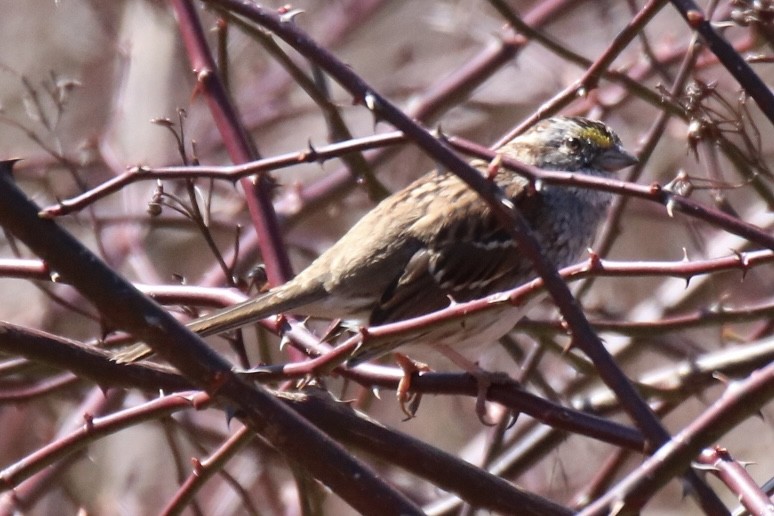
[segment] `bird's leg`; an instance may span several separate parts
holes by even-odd
[[[493,426],[496,424],[488,420],[486,406],[486,399],[489,387],[494,383],[504,383],[512,380],[503,373],[494,373],[483,369],[476,364],[472,362],[448,345],[439,343],[433,343],[433,348],[443,355],[456,365],[474,377],[477,383],[478,388],[475,409],[478,417],[482,424],[489,426]]]
[[[421,393],[416,393],[412,395],[410,392],[412,374],[432,371],[427,364],[419,362],[413,360],[404,354],[396,352],[394,353],[395,359],[404,374],[399,382],[396,395],[402,411],[406,415],[408,419],[414,418],[421,398]],[[410,402],[409,407],[405,406]]]

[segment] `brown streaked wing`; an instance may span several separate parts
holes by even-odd
[[[448,307],[452,299],[461,302],[483,297],[512,286],[527,279],[524,271],[529,269],[529,264],[525,264],[509,232],[504,229],[474,192],[468,191],[454,198],[460,205],[450,212],[438,229],[410,259],[402,274],[393,281],[385,291],[368,321],[375,326],[425,314]],[[529,210],[538,209],[540,195],[527,195],[522,181],[513,181],[514,176],[506,172],[498,176],[498,180],[511,179],[505,188],[510,197],[520,208]],[[439,202],[451,201],[446,199]]]

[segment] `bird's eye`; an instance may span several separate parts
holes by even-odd
[[[581,147],[581,140],[575,137],[568,137],[565,141],[565,145],[570,151],[575,152],[579,151]]]

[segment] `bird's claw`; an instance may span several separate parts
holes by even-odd
[[[512,381],[505,373],[487,371],[477,366],[467,372],[475,379],[477,385],[477,394],[475,406],[475,411],[478,418],[481,423],[486,426],[495,426],[497,423],[489,418],[486,404],[489,388],[494,384],[500,384]]]
[[[395,353],[395,358],[397,363],[404,373],[399,382],[396,394],[402,412],[407,416],[406,420],[412,419],[415,415],[421,400],[421,393],[410,393],[412,375],[415,373],[422,373],[431,371],[430,367],[426,364],[415,361],[401,353]]]

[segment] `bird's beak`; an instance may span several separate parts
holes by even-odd
[[[638,163],[638,159],[633,155],[629,153],[619,145],[615,145],[602,153],[594,160],[596,166],[604,170],[611,171],[616,171]]]

